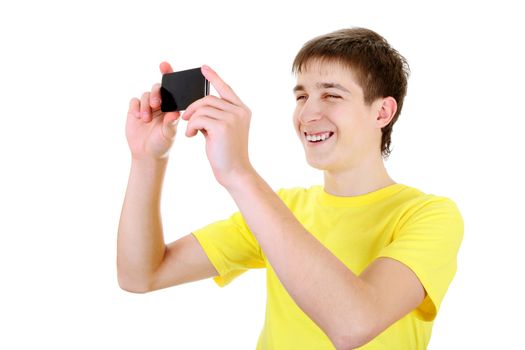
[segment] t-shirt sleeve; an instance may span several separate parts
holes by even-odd
[[[420,318],[427,321],[432,321],[436,316],[443,298],[455,274],[457,267],[457,254],[463,237],[464,227],[463,220],[459,211],[454,202],[446,198],[434,197],[435,198],[420,206],[407,216],[394,235],[393,241],[380,252],[379,256],[392,258],[405,264],[416,274],[426,291],[427,295],[416,311]]]
[[[240,212],[237,212],[228,219],[213,223],[193,232],[193,234],[201,245],[211,262],[219,273],[219,275],[213,278],[216,284],[223,287],[230,283],[233,279],[252,268],[262,268],[266,266],[260,246],[248,227]]]

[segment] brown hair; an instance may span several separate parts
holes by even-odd
[[[382,128],[381,152],[384,158],[389,156],[391,152],[390,148],[392,128],[400,115],[407,89],[407,82],[410,72],[408,64],[405,58],[389,45],[383,37],[373,31],[363,28],[353,28],[349,29],[343,29],[314,38],[306,43],[297,54],[293,63],[292,70],[293,74],[301,73],[312,59],[339,63],[351,68],[364,93],[365,103],[370,104],[377,99],[390,96],[397,101],[397,111],[389,124]]]

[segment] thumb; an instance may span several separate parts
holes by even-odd
[[[174,137],[176,133],[178,123],[180,119],[180,112],[169,112],[165,114],[163,122],[163,132],[166,137],[170,139]]]

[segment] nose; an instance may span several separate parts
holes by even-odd
[[[302,124],[307,124],[320,119],[323,117],[323,112],[321,106],[315,102],[313,98],[309,98],[308,100],[304,102],[302,106],[298,112],[298,118]]]

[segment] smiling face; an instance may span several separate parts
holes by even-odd
[[[338,63],[314,60],[306,65],[302,71],[297,73],[297,84],[294,90],[296,105],[293,118],[296,131],[304,147],[307,161],[312,167],[322,170],[335,172],[349,170],[358,166],[372,157],[380,157],[381,129],[384,125],[381,117],[382,99],[378,99],[370,104],[365,103],[362,89],[355,80],[351,70]]]

